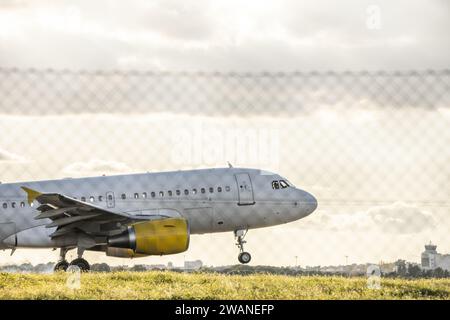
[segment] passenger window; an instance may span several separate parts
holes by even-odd
[[[81,201],[84,202],[86,202],[86,197],[81,197]]]
[[[160,197],[164,197],[164,192],[162,191],[160,191],[159,194]]]
[[[16,208],[16,203],[14,202],[11,203],[12,208]]]
[[[139,194],[137,193],[134,194],[134,199],[138,199],[139,198]]]
[[[189,191],[186,189],[185,188],[184,193],[185,195],[189,195]]]
[[[103,196],[99,196],[98,199],[99,202],[102,202],[103,200]]]
[[[95,201],[93,200],[95,200],[93,196],[90,196],[90,201],[91,203]]]
[[[24,208],[25,206],[25,202],[21,202],[20,206],[22,207],[20,208]]]
[[[121,196],[122,200],[125,200],[126,198],[126,194],[122,194]]]
[[[108,195],[108,200],[111,201],[113,200],[113,196],[112,195]]]
[[[201,188],[201,192],[203,195],[206,191],[205,188]]]
[[[170,198],[173,194],[171,190],[168,191],[168,196],[170,196]]]
[[[176,195],[179,196],[181,195],[181,191],[180,190],[176,190]]]
[[[217,190],[218,192],[222,192],[222,187],[218,187]]]
[[[227,192],[230,192],[231,189],[230,186],[226,186],[225,189]]]
[[[275,189],[279,189],[280,187],[279,186],[279,182],[277,181],[273,181],[272,184],[272,188]]]
[[[155,198],[156,195],[155,192],[151,192],[151,197],[154,198]]]
[[[3,203],[3,209],[7,209],[7,203]]]
[[[143,191],[142,196],[145,200],[147,198],[147,194],[148,193],[144,192]]]
[[[197,189],[193,189],[192,192],[195,196],[197,193]]]
[[[214,192],[214,188],[212,187],[210,187],[209,190],[210,193],[213,193]]]

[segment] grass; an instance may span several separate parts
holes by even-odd
[[[293,277],[289,276],[267,275],[233,276],[208,273],[191,274],[155,271],[139,273],[135,272],[95,273],[81,274],[81,289],[71,289],[66,285],[69,274],[61,273],[44,275],[40,274],[18,274],[0,273],[0,299],[157,299],[301,299],[450,299],[450,279],[417,279],[413,280],[395,279],[381,279],[381,289],[368,289],[367,284],[367,279],[362,277],[356,278],[312,276]]]

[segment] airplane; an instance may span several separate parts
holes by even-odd
[[[54,180],[0,184],[0,250],[12,249],[11,256],[17,248],[45,248],[60,249],[60,257],[54,268],[55,271],[66,271],[69,266],[77,266],[82,272],[90,270],[90,264],[82,257],[85,251],[105,252],[107,256],[127,258],[175,254],[188,250],[190,235],[223,232],[233,232],[239,249],[238,261],[243,264],[251,262],[251,255],[244,250],[244,239],[249,229],[262,228],[291,222],[306,217],[317,208],[318,203],[313,195],[296,187],[280,175],[258,169],[230,167],[220,168],[79,178],[70,178]],[[70,262],[66,261],[66,252],[77,248],[77,258]]]

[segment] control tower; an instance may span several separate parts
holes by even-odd
[[[441,268],[444,270],[450,270],[450,255],[448,254],[444,255],[437,252],[437,245],[435,245],[430,242],[429,244],[425,245],[425,251],[421,255],[421,266],[423,270],[433,270],[437,268]]]
[[[427,270],[432,270],[436,268],[436,257],[437,253],[436,248],[437,250],[437,245],[434,245],[430,242],[429,244],[425,245],[425,250],[421,255],[421,263],[422,269]]]

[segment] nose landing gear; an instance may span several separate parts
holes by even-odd
[[[241,252],[238,257],[239,262],[243,264],[246,264],[250,262],[251,261],[251,257],[250,253],[246,252]]]
[[[237,245],[240,251],[239,256],[238,254],[238,259],[241,264],[246,264],[250,262],[251,261],[251,257],[250,253],[244,251],[244,244],[247,242],[244,239],[248,231],[249,230],[236,230],[234,233],[237,240],[236,246]]]

